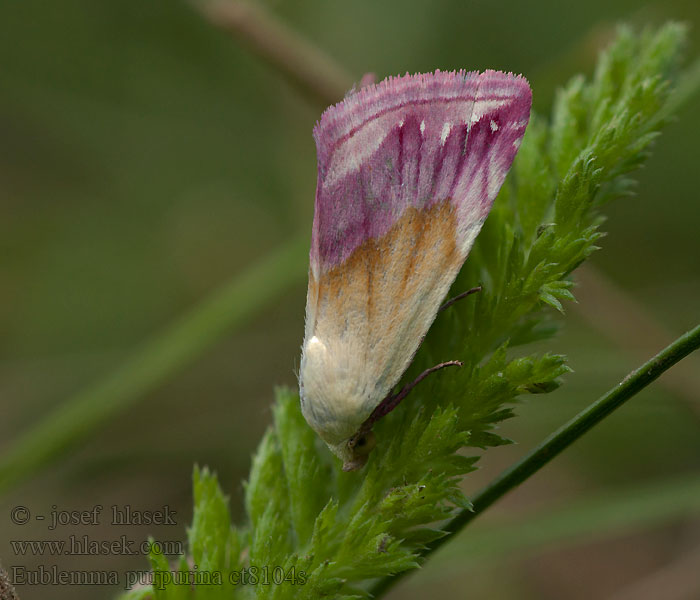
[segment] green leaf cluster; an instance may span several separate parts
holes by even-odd
[[[405,379],[409,381],[424,369],[443,360],[460,359],[465,366],[431,375],[399,408],[375,425],[379,444],[362,472],[345,473],[303,420],[296,391],[277,389],[273,424],[259,445],[245,490],[247,523],[240,529],[231,526],[226,499],[208,470],[194,470],[195,512],[189,535],[189,554],[176,563],[175,571],[221,572],[222,584],[160,585],[127,594],[127,598],[362,598],[373,579],[416,567],[425,545],[444,535],[439,524],[470,505],[458,486],[477,460],[464,449],[490,447],[509,442],[495,432],[497,424],[513,415],[513,406],[523,395],[553,392],[568,369],[563,356],[525,353],[522,346],[549,337],[557,330],[553,316],[573,299],[571,273],[595,250],[600,239],[601,209],[610,200],[629,195],[633,184],[629,175],[643,163],[668,114],[685,34],[682,25],[672,24],[638,34],[622,27],[613,43],[601,56],[591,81],[577,75],[558,92],[549,120],[534,114],[511,172],[453,290],[456,294],[478,284],[484,289],[440,313]],[[230,583],[229,574],[246,568],[258,574],[256,582]],[[154,573],[173,571],[174,567],[161,556],[151,555]]]

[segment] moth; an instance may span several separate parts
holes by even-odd
[[[390,78],[352,93],[341,102],[325,111],[313,130],[319,160],[311,243],[304,340],[299,374],[301,409],[306,420],[343,464],[344,471],[362,468],[374,443],[372,424],[394,408],[417,382],[431,372],[459,361],[438,364],[396,394],[392,392],[413,358],[470,251],[517,152],[529,119],[532,92],[524,77],[491,70],[483,72],[438,72]]]

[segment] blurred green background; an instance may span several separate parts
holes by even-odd
[[[324,107],[309,100],[249,48],[207,22],[186,2],[160,0],[66,0],[58,4],[26,0],[0,5],[0,454],[55,409],[120,366],[140,345],[281,244],[310,233],[316,172],[311,129]],[[700,468],[700,362],[693,356],[682,371],[647,390],[485,516],[464,537],[483,541],[484,553],[457,544],[416,577],[406,579],[391,597],[420,598],[431,592],[469,599],[655,598],[654,589],[669,591],[663,598],[682,598],[697,577],[700,531],[698,511],[648,510],[624,527],[616,526],[658,491],[671,504],[698,483]],[[75,450],[4,491],[0,508],[0,559],[6,567],[119,570],[148,568],[144,557],[16,556],[9,540],[64,539],[70,534],[97,538],[184,539],[191,512],[190,474],[194,462],[216,469],[236,515],[241,516],[242,487],[252,452],[269,421],[273,385],[293,385],[302,335],[306,282],[302,263],[299,277],[217,344],[82,440]],[[609,207],[603,248],[591,261],[612,287],[581,289],[581,305],[570,309],[562,333],[543,347],[568,354],[574,372],[554,395],[531,398],[501,430],[519,444],[492,450],[464,486],[473,491],[609,387],[645,358],[645,344],[656,349],[697,322],[700,293],[697,174],[700,102],[694,97],[665,132],[640,178],[638,195]],[[640,3],[630,0],[531,3],[441,0],[404,2],[282,0],[264,4],[275,16],[327,52],[355,77],[458,68],[495,68],[524,73],[531,81],[537,110],[547,115],[555,88],[578,70],[590,74],[599,48],[613,35],[615,23],[658,24],[670,18],[700,24],[700,4],[692,0]],[[165,504],[178,511],[177,527],[77,527],[49,532],[43,522],[13,525],[9,509],[20,504],[40,515],[52,509],[85,510],[98,503],[155,510]],[[118,587],[20,586],[20,598],[113,598]],[[642,343],[609,329],[637,312],[646,314],[646,328],[629,325]],[[700,53],[700,35],[691,29],[690,58]],[[623,490],[623,502],[605,501],[610,490]],[[571,508],[556,524],[545,518]],[[527,523],[541,534],[528,539]]]

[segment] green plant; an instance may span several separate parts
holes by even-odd
[[[669,112],[685,34],[683,27],[673,24],[637,35],[623,27],[611,47],[602,54],[591,82],[576,76],[558,94],[550,120],[534,115],[511,173],[453,290],[457,293],[481,283],[484,290],[439,315],[405,379],[442,360],[461,359],[464,367],[428,378],[400,407],[377,424],[378,445],[367,467],[358,473],[344,473],[303,420],[296,391],[277,389],[273,423],[258,448],[245,492],[248,522],[241,527],[232,526],[225,498],[209,470],[194,469],[195,515],[189,534],[189,553],[176,566],[183,579],[169,582],[173,568],[164,557],[153,553],[154,587],[127,593],[126,598],[156,597],[160,599],[238,597],[284,598],[365,597],[374,579],[380,579],[373,589],[377,593],[387,588],[390,576],[416,567],[422,554],[446,534],[439,524],[450,518],[469,515],[471,504],[458,487],[463,477],[474,469],[476,458],[463,455],[463,448],[487,448],[509,442],[494,432],[496,424],[514,415],[512,406],[522,395],[554,391],[568,368],[562,355],[524,353],[522,346],[550,337],[557,328],[551,308],[563,313],[563,301],[573,300],[571,274],[598,246],[603,205],[631,193],[633,182],[628,175],[643,163]],[[221,584],[183,586],[195,564],[199,573],[221,573]],[[254,586],[229,582],[229,574],[253,567]],[[698,331],[685,340],[684,353],[698,346]],[[672,362],[661,362],[658,369],[668,368]],[[640,388],[630,386],[630,396]]]

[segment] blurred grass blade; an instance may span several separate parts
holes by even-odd
[[[202,352],[277,299],[290,285],[302,281],[305,273],[308,236],[303,235],[282,246],[251,266],[198,305],[169,328],[148,341],[129,359],[108,377],[69,400],[47,415],[35,426],[16,440],[0,458],[0,493],[43,468],[97,429],[103,423],[129,408],[187,364],[196,359]]]
[[[323,51],[272,15],[261,6],[248,1],[214,0],[191,0],[192,5],[204,15],[210,22],[227,31],[247,45],[256,54],[262,57],[275,68],[305,95],[324,105],[334,104],[342,99],[353,84],[353,77]]]
[[[585,540],[605,538],[700,514],[700,478],[695,474],[670,480],[653,482],[622,489],[599,492],[559,508],[548,507],[539,514],[519,514],[510,519],[473,531],[468,535],[457,537],[444,551],[437,553],[429,569],[421,571],[420,580],[425,583],[448,576],[450,571],[464,571],[465,565],[476,566],[490,560],[501,560],[509,553],[541,550],[580,543]]]
[[[637,363],[655,352],[657,348],[668,345],[676,336],[657,320],[648,307],[599,270],[588,264],[582,266],[577,272],[576,304],[572,304],[572,309],[585,318],[599,334],[613,342]],[[691,356],[666,374],[659,380],[659,384],[664,386],[690,409],[692,414],[700,421],[700,400],[698,392],[700,388],[700,356]]]

